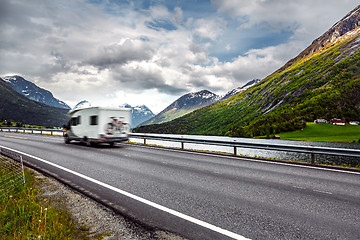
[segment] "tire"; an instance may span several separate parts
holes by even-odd
[[[92,147],[94,145],[92,141],[87,138],[86,138],[85,142],[88,147]]]
[[[70,138],[67,136],[65,136],[64,139],[65,144],[70,144]]]

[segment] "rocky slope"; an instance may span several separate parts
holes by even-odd
[[[312,54],[326,47],[328,47],[334,44],[343,36],[346,38],[352,31],[360,26],[360,4],[359,6],[346,15],[346,16],[336,23],[326,32],[318,38],[314,40],[310,46],[309,46],[296,57],[287,62],[283,67],[278,70],[280,72],[284,70],[290,66],[296,61]]]

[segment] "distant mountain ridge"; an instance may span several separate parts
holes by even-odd
[[[23,95],[19,93],[7,82],[0,78],[0,119],[15,122],[19,122],[25,124],[31,124],[50,127],[56,126],[61,127],[69,121],[66,115],[68,111],[67,109],[56,108],[29,99]]]
[[[164,123],[180,117],[185,115],[200,108],[213,104],[213,103],[227,99],[245,90],[251,86],[262,80],[259,79],[253,79],[245,84],[244,86],[234,89],[228,92],[224,95],[218,95],[207,90],[200,90],[202,91],[188,93],[180,97],[154,117],[140,124],[142,126],[147,125]]]
[[[47,105],[59,108],[66,109],[71,109],[67,104],[60,100],[55,98],[51,92],[42,88],[39,87],[33,83],[27,80],[20,76],[14,75],[16,76],[7,76],[3,78],[3,79],[7,82],[19,93],[34,101],[46,104]]]
[[[132,128],[134,128],[136,127],[143,122],[148,120],[155,116],[155,115],[147,106],[143,105],[141,105],[133,107],[131,105],[127,104],[123,104],[118,107],[125,108],[129,108],[131,109],[132,117]]]
[[[141,125],[157,124],[170,121],[174,119],[182,116],[197,109],[202,107],[207,106],[217,101],[219,97],[215,94],[207,90],[202,90],[202,91],[191,93],[186,94],[182,96],[176,100],[158,114],[149,120],[142,123]]]
[[[304,50],[297,56],[289,61],[282,67],[277,71],[279,72],[283,71],[294,63],[298,60],[317,52],[327,46],[330,46],[336,43],[336,41],[342,37],[342,36],[347,35],[355,29],[360,26],[360,4],[339,21],[336,23],[327,31],[322,35],[313,41],[310,46],[309,46]]]

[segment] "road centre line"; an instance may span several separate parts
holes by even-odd
[[[282,162],[268,161],[259,159],[255,159],[250,157],[242,156],[230,156],[232,155],[227,156],[219,154],[216,155],[212,153],[208,153],[204,152],[204,153],[196,151],[191,151],[192,154],[194,154],[206,156],[214,156],[224,158],[228,158],[235,159],[239,160],[240,158],[245,161],[256,162],[271,164],[281,165],[295,167],[306,168],[311,169],[322,170],[327,171],[344,173],[360,175],[360,172],[351,171],[343,170],[338,169],[326,168],[319,166],[312,166],[295,164]],[[135,145],[138,146],[149,148],[156,148],[168,151],[178,152],[182,152],[183,153],[187,151],[178,149],[180,150],[170,148],[154,146],[143,145],[139,144],[141,145]]]
[[[148,200],[135,195],[102,182],[82,174],[61,166],[43,159],[11,148],[0,145],[0,147],[10,150],[22,155],[35,159],[39,161],[55,167],[72,174],[109,189],[119,193],[132,199],[140,202],[170,214],[203,227],[231,238],[240,240],[244,240],[248,239],[248,238],[208,223],[190,216],[184,214]]]
[[[2,135],[5,137],[10,138],[21,139],[25,139],[25,140],[29,138],[21,137],[14,136],[8,135]]]
[[[309,188],[297,186],[293,185],[292,187],[298,189],[311,191],[325,194],[332,195],[333,193],[331,192],[319,190]]]

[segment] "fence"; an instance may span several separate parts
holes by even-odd
[[[25,180],[23,162],[22,156],[14,153],[4,148],[0,148],[0,197],[2,198],[8,194],[14,192],[25,184]]]
[[[239,141],[230,139],[226,140],[199,139],[191,136],[190,137],[172,136],[171,137],[167,136],[151,134],[144,134],[132,133],[131,138],[143,139],[143,143],[147,145],[147,139],[150,140],[168,141],[180,143],[180,148],[185,150],[184,143],[202,144],[207,145],[225,146],[233,148],[233,154],[236,155],[238,154],[237,148],[248,148],[260,150],[268,150],[272,151],[289,152],[305,154],[309,154],[311,164],[315,164],[317,160],[316,157],[318,155],[328,155],[338,157],[353,158],[357,159],[353,161],[347,165],[356,166],[360,165],[359,157],[360,159],[360,149],[349,149],[339,148],[319,147],[312,146],[290,145],[285,145],[273,143],[259,143]]]
[[[29,128],[13,128],[7,127],[9,128],[3,127],[1,129],[0,127],[0,132],[10,132],[25,133],[50,135],[55,135],[64,136],[64,134],[65,134],[63,130],[55,129],[47,129]]]

